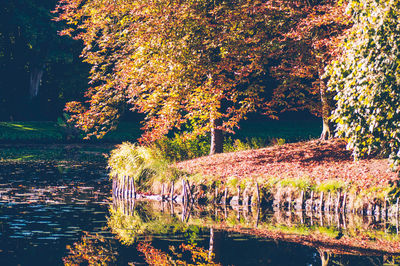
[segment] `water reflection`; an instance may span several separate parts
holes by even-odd
[[[398,222],[396,218],[303,212],[273,212],[252,207],[237,207],[180,205],[167,202],[125,201],[111,198],[111,186],[104,168],[95,165],[63,166],[44,164],[16,164],[0,166],[0,265],[59,265],[66,264],[145,265],[153,263],[157,256],[171,264],[196,263],[231,265],[326,265],[382,265],[389,262],[396,266],[399,262],[400,242],[398,232]],[[199,261],[193,260],[193,254],[200,254]]]
[[[272,212],[255,208],[238,208],[193,206],[189,209],[182,205],[171,205],[167,203],[122,201],[115,198],[110,210],[109,225],[113,233],[126,244],[132,244],[143,236],[182,234],[190,235],[194,228],[209,232],[209,240],[208,244],[209,254],[215,254],[215,261],[225,264],[242,265],[247,261],[227,261],[227,257],[239,259],[249,252],[243,250],[260,250],[251,257],[246,256],[250,262],[255,258],[261,261],[279,265],[330,265],[334,263],[341,263],[345,265],[381,265],[389,261],[397,263],[399,259],[395,256],[400,254],[399,239],[396,220],[377,220],[373,217],[340,214],[301,212]],[[238,234],[246,243],[238,253],[228,249],[233,239],[229,239],[229,234]],[[267,249],[275,251],[270,254],[258,249],[260,245],[264,241],[276,243],[276,246],[269,244]],[[291,259],[282,254],[282,250],[292,253]],[[249,241],[250,237],[256,242],[256,246]]]

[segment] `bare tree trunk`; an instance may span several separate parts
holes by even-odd
[[[222,126],[222,120],[220,119],[216,119],[211,121],[212,125],[211,130],[211,143],[210,152],[209,154],[211,155],[224,152],[223,151],[223,139],[224,141],[223,133],[221,129],[218,129],[218,127]]]
[[[320,255],[321,261],[321,265],[324,266],[328,266],[331,258],[331,254],[328,252],[321,249],[318,249],[318,251]]]
[[[43,74],[44,71],[42,67],[33,67],[31,68],[30,79],[30,85],[29,89],[30,97],[31,99],[37,96],[39,91],[39,88],[40,84]]]
[[[320,91],[322,110],[322,119],[323,127],[322,132],[320,138],[322,140],[327,140],[332,137],[333,137],[333,128],[334,124],[333,123],[329,118],[331,114],[332,108],[331,100],[329,98],[324,80],[321,77],[320,84]],[[321,73],[320,78],[322,74],[323,73]]]

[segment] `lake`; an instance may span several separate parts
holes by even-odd
[[[400,243],[398,220],[394,218],[327,213],[290,212],[255,208],[235,208],[220,206],[183,206],[166,202],[142,201],[124,201],[112,197],[111,185],[104,166],[100,164],[65,164],[8,162],[0,164],[0,265],[61,265],[65,264],[146,265],[153,259],[175,263],[192,261],[194,253],[199,254],[197,261],[207,261],[210,250],[214,254],[213,262],[223,265],[399,265]]]

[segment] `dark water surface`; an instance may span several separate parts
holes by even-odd
[[[144,257],[137,249],[138,242],[147,241],[155,249],[168,253],[172,245],[177,251],[181,243],[193,243],[207,251],[211,248],[215,254],[215,261],[225,265],[321,265],[321,250],[311,245],[302,245],[295,241],[284,241],[222,229],[208,229],[220,222],[233,228],[239,223],[246,225],[247,218],[244,213],[238,216],[232,209],[219,213],[226,218],[221,218],[215,209],[196,209],[190,217],[183,217],[183,210],[178,206],[174,207],[166,204],[140,202],[136,204],[116,201],[111,198],[111,187],[104,166],[95,164],[69,165],[54,165],[47,163],[0,163],[0,265],[63,265],[63,258],[67,261],[83,262],[82,258],[68,257],[73,252],[79,250],[76,245],[85,244],[84,250],[93,263],[101,261],[110,265],[146,265]],[[376,251],[372,256],[329,253],[330,263],[340,263],[344,265],[382,265],[390,257]],[[264,218],[268,221],[282,220],[284,224],[289,224],[292,220],[277,219],[274,214],[263,214],[257,216],[257,223]],[[251,219],[247,226],[251,228],[254,224]],[[303,227],[314,226],[304,222]],[[332,229],[332,233],[342,232]]]

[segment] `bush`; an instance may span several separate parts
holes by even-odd
[[[201,136],[194,139],[183,139],[179,134],[175,134],[172,138],[165,137],[160,140],[156,141],[152,146],[153,149],[158,149],[161,155],[169,161],[172,162],[187,160],[205,156],[209,154],[210,146],[210,136]],[[254,138],[234,139],[230,136],[225,138],[223,148],[225,152],[231,152],[243,150],[254,149],[265,147],[268,145],[269,141],[265,139],[252,137]]]
[[[165,159],[166,158],[169,162],[181,161],[195,158],[207,155],[209,153],[210,145],[210,137],[206,136],[201,136],[194,139],[187,139],[185,140],[176,134],[171,138],[165,137],[155,142],[152,146],[153,149],[157,149]]]
[[[111,154],[108,161],[108,165],[111,170],[110,173],[110,177],[114,177],[121,178],[125,176],[133,178],[135,182],[136,187],[140,189],[145,189],[153,185],[154,181],[173,180],[177,175],[177,171],[170,167],[168,162],[157,149],[141,146],[127,142],[124,142],[115,149],[111,151]]]

